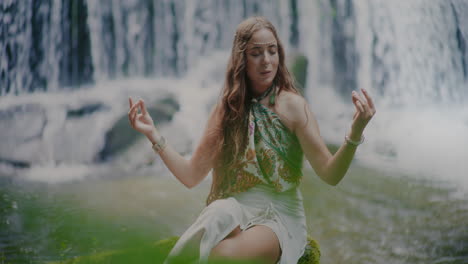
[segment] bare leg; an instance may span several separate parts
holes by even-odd
[[[240,226],[237,226],[230,234],[225,237],[225,239],[231,238],[237,235],[241,232],[242,232],[240,228]]]
[[[278,238],[274,232],[267,226],[258,225],[252,227],[247,230],[233,234],[233,232],[212,249],[210,257],[216,259],[223,258],[247,260],[261,260],[265,263],[276,263],[281,255],[281,250]]]

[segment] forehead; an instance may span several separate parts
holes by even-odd
[[[254,33],[248,43],[248,46],[252,48],[257,47],[262,47],[272,45],[277,45],[277,43],[276,39],[274,35],[269,29],[263,28]]]

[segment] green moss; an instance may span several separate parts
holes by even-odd
[[[101,252],[93,255],[77,257],[67,260],[56,262],[51,262],[48,264],[82,264],[86,263],[93,264],[105,264],[110,263],[114,264],[125,263],[162,263],[179,238],[177,237],[170,237],[170,238],[162,240],[150,245],[141,246],[137,248],[133,248],[122,250],[113,250]],[[320,251],[317,242],[309,237],[308,242],[304,254],[299,261],[298,264],[318,264],[320,259]],[[225,260],[221,261],[213,261],[212,264],[219,263],[254,263],[256,262],[236,261],[228,261]],[[176,262],[185,263],[183,258]]]
[[[319,246],[317,242],[311,238],[309,236],[308,241],[308,245],[307,243],[305,251],[303,255],[300,259],[299,258],[298,264],[319,264],[320,262],[320,257],[321,255]]]
[[[172,237],[167,239],[161,240],[153,244],[147,245],[142,245],[136,248],[132,248],[120,250],[113,250],[101,252],[88,256],[82,256],[62,261],[49,263],[52,264],[82,264],[86,263],[93,264],[105,264],[110,263],[114,264],[125,263],[162,263],[171,249],[177,241],[179,237]]]

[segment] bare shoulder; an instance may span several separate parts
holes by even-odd
[[[285,117],[286,120],[288,120],[288,126],[294,131],[297,126],[304,123],[307,118],[308,106],[307,102],[303,96],[294,92],[288,91],[282,91],[279,95],[277,99],[277,110],[281,116]]]
[[[306,102],[305,98],[301,95],[291,91],[282,91],[278,97],[278,102],[282,104],[284,104],[289,108],[297,108],[305,106],[307,102]],[[289,110],[293,110],[295,109],[291,109]]]

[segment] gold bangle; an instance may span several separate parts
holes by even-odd
[[[152,149],[159,154],[165,149],[166,145],[167,145],[166,140],[162,135],[159,140],[155,142],[152,146]]]

